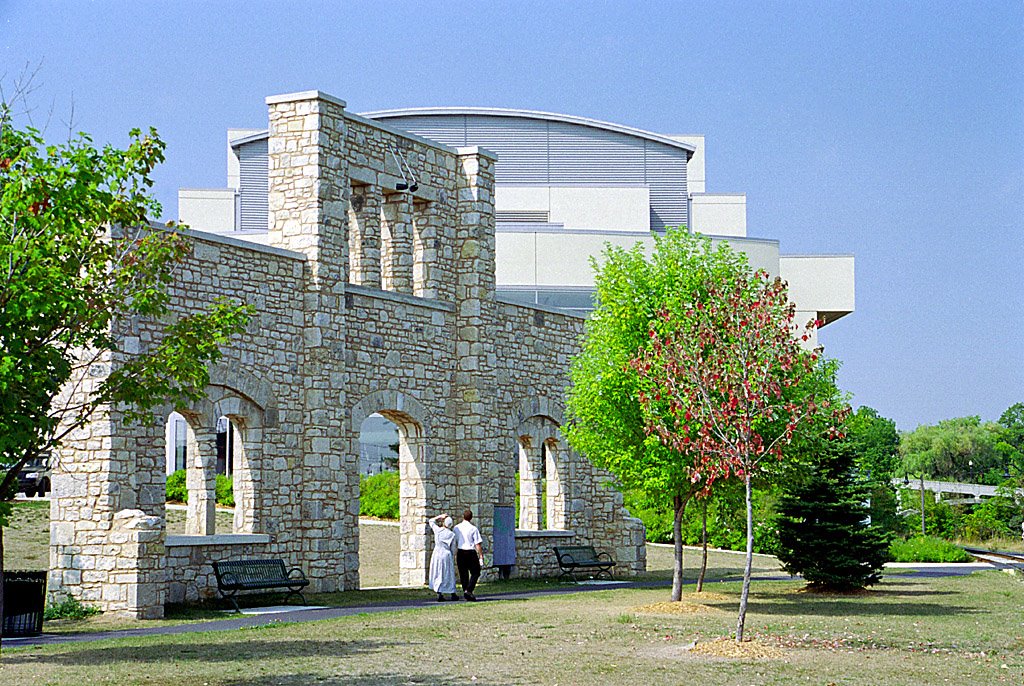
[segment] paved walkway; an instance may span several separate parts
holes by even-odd
[[[68,634],[44,634],[40,636],[21,638],[3,638],[3,644],[7,649],[28,646],[86,642],[108,639],[182,634],[195,632],[236,630],[279,622],[310,622],[367,613],[387,612],[439,606],[434,596],[425,589],[423,598],[380,602],[349,607],[297,608],[285,611],[239,616],[216,620],[130,629]],[[478,602],[492,602],[510,600],[521,600],[538,597],[623,588],[661,588],[671,586],[670,580],[655,581],[585,582],[574,586],[505,593],[495,593],[480,597]],[[993,569],[993,565],[985,563],[967,563],[963,564],[891,564],[886,567],[908,570],[900,577],[931,577],[962,576],[984,569]],[[752,579],[762,581],[787,581],[793,578],[788,575],[754,575]],[[687,580],[687,585],[695,584],[694,580]]]

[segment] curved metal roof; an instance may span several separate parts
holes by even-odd
[[[533,119],[568,123],[615,132],[653,141],[686,151],[691,154],[697,150],[693,145],[651,132],[613,123],[582,117],[534,110],[480,107],[418,107],[383,110],[361,113],[362,116],[372,119],[385,119],[409,116],[454,115],[470,115]]]

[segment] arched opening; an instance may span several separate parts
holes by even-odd
[[[400,427],[379,413],[375,412],[364,419],[359,428],[360,510],[360,587],[394,586],[399,584],[400,520],[400,476],[399,467],[401,436]]]
[[[202,400],[195,407],[183,408],[170,412],[164,430],[168,505],[166,511],[167,531],[172,534],[209,535],[217,533],[254,533],[258,532],[256,501],[256,465],[262,450],[262,411],[249,400],[228,389],[211,387],[210,395],[217,400]]]
[[[397,441],[398,510],[398,543],[388,549],[397,551],[397,580],[394,567],[382,560],[372,561],[367,559],[371,546],[360,546],[360,586],[383,585],[400,585],[419,586],[427,582],[428,538],[425,531],[429,485],[426,480],[427,447],[425,437],[428,427],[428,418],[419,403],[412,397],[396,391],[378,391],[368,396],[354,406],[352,412],[352,428],[356,443],[353,450],[360,455],[360,464],[378,474],[383,462],[387,474],[389,448],[392,456]],[[381,576],[369,574],[371,567],[382,563],[385,570],[390,569],[381,584]],[[378,447],[366,450],[367,460],[363,461],[364,450],[360,436],[371,439]],[[371,536],[368,521],[364,520],[367,526],[360,528],[360,537],[365,532]],[[373,415],[378,415],[395,428],[391,429]],[[389,535],[394,536],[393,523]]]
[[[569,480],[569,455],[558,432],[558,425],[550,416],[536,415],[522,421],[518,430],[515,481],[517,497],[517,527],[524,530],[563,530],[568,528],[567,507],[567,487]]]

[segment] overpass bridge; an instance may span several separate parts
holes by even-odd
[[[895,487],[913,490],[919,490],[932,491],[937,502],[943,499],[945,493],[953,498],[945,498],[946,502],[954,502],[964,504],[979,504],[982,498],[993,497],[997,492],[997,487],[988,485],[963,482],[953,482],[924,479],[910,480],[906,482],[902,479],[894,478],[892,482]],[[1018,495],[1024,495],[1024,489],[1017,489]]]

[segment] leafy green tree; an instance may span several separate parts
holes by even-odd
[[[778,557],[787,572],[802,575],[812,589],[830,591],[845,591],[862,588],[880,581],[880,571],[888,557],[889,539],[880,528],[866,523],[868,508],[865,502],[868,490],[861,482],[856,465],[858,454],[852,441],[825,441],[814,464],[801,483],[790,483],[780,503],[778,520],[779,538]]]
[[[903,475],[899,451],[899,435],[894,421],[882,416],[873,408],[862,406],[850,415],[845,422],[844,429],[848,440],[855,452],[855,465],[868,490],[870,521],[891,533],[902,533],[904,521],[897,513],[898,502],[893,481],[895,477]]]
[[[631,364],[641,378],[640,400],[649,433],[687,461],[690,480],[709,488],[717,481],[735,476],[744,482],[746,509],[746,560],[735,639],[742,642],[749,593],[754,537],[752,486],[755,474],[769,475],[768,465],[783,458],[785,449],[798,434],[813,436],[836,434],[849,411],[835,384],[836,363],[819,360],[819,353],[802,347],[797,337],[807,342],[808,336],[794,322],[795,310],[782,279],[770,279],[766,273],[742,270],[729,283],[704,282],[704,296],[681,311],[661,310],[650,328],[650,344],[638,353]]]
[[[1002,413],[998,421],[1003,431],[996,445],[996,449],[1002,457],[1004,474],[1013,477],[1015,482],[1019,484],[1024,481],[1024,403],[1015,403]]]
[[[845,430],[847,438],[855,452],[855,466],[866,480],[881,483],[890,483],[895,476],[900,475],[901,463],[899,453],[899,435],[894,421],[882,416],[873,407],[861,406],[846,419]]]
[[[581,352],[573,359],[567,402],[568,420],[562,430],[569,444],[598,467],[610,471],[623,489],[630,492],[649,509],[670,509],[673,513],[673,539],[675,546],[672,599],[681,599],[683,554],[681,524],[688,502],[704,485],[692,479],[692,460],[647,434],[639,396],[639,376],[628,364],[648,344],[650,324],[662,312],[682,313],[705,296],[707,283],[729,284],[747,269],[745,257],[723,244],[715,248],[708,238],[677,228],[656,239],[650,260],[639,243],[629,250],[606,245],[600,267],[594,259],[596,306],[588,322]]]
[[[49,455],[60,442],[104,408],[116,408],[127,420],[153,421],[151,409],[164,403],[183,404],[201,397],[208,380],[207,365],[220,357],[219,347],[248,324],[251,308],[221,300],[206,311],[166,322],[162,338],[140,351],[121,348],[123,326],[133,317],[161,321],[168,319],[168,288],[180,263],[191,247],[177,231],[149,227],[147,217],[159,215],[160,207],[150,194],[152,170],[163,158],[164,145],[155,132],[132,131],[130,145],[123,150],[108,146],[98,150],[84,133],[60,144],[46,145],[39,130],[16,126],[10,106],[0,104],[0,487],[0,494],[10,494],[20,468],[31,460]],[[110,372],[89,398],[67,390],[95,364]],[[0,503],[0,603],[2,599],[3,528],[10,513],[10,503]]]
[[[1003,427],[991,422],[982,422],[978,415],[944,420],[935,425],[922,425],[913,431],[902,436],[900,447],[903,469],[910,474],[923,472],[934,477],[966,481],[972,478],[976,479],[990,470],[1003,468],[1002,459],[997,447],[1003,433]]]

